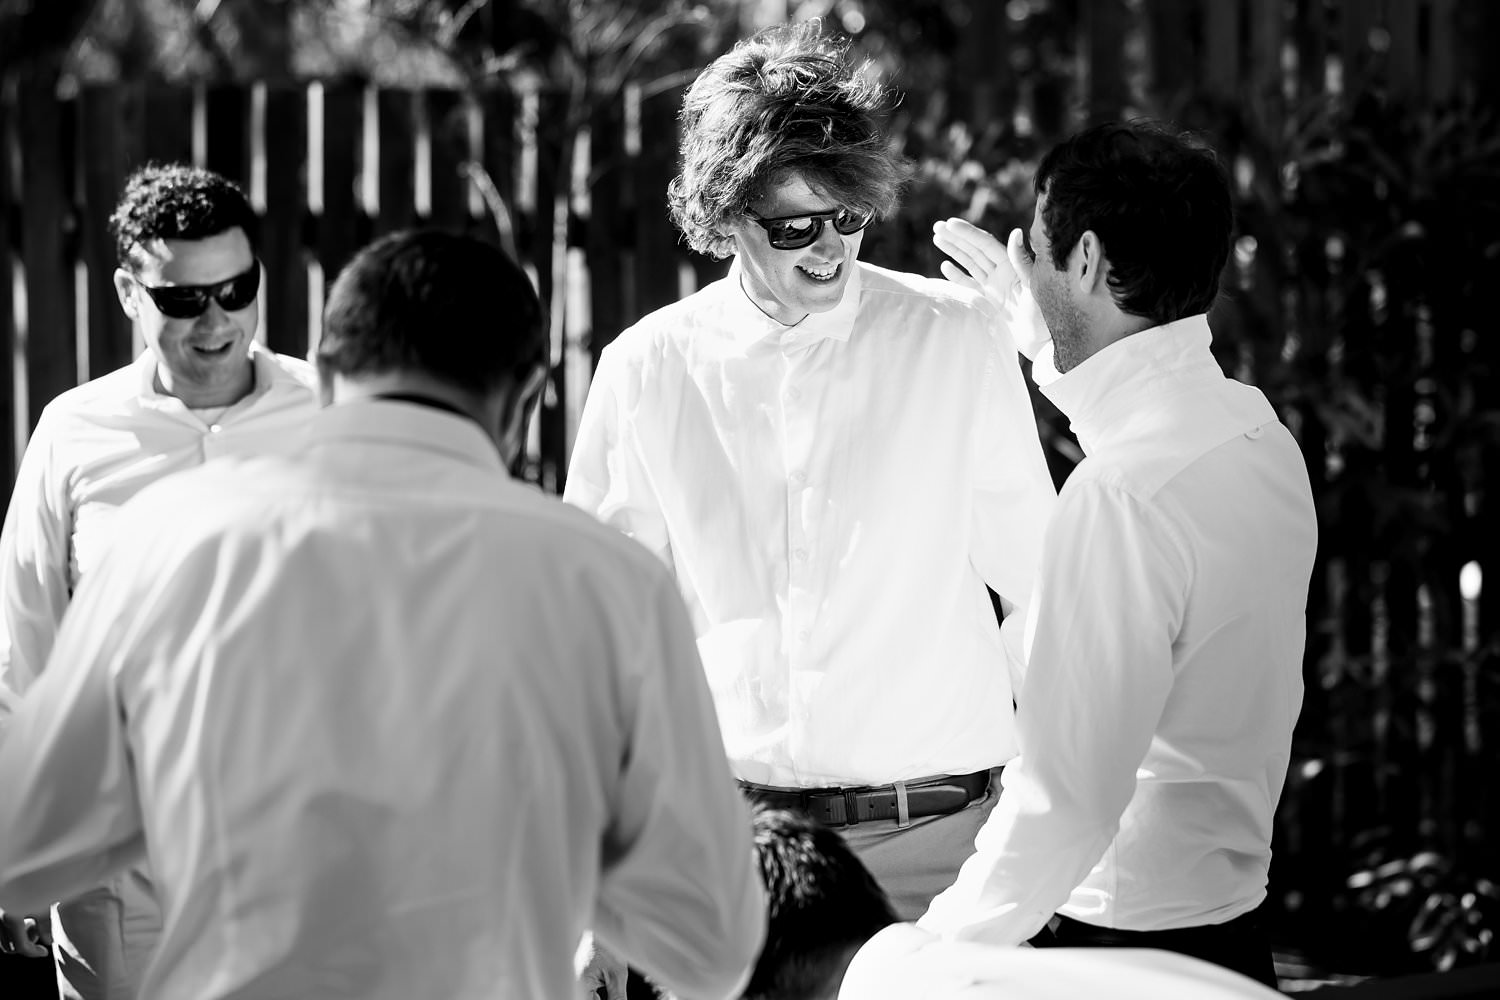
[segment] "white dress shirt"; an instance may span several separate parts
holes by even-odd
[[[968,941],[945,940],[910,924],[896,924],[875,935],[858,951],[844,978],[838,1000],[1072,1000],[1107,998],[1111,1000],[1275,1000],[1283,995],[1244,976],[1194,958],[1156,949],[1003,947]]]
[[[857,785],[984,769],[1015,755],[1011,684],[986,583],[1010,606],[1024,605],[1055,496],[1014,349],[984,299],[949,283],[858,264],[839,306],[788,328],[764,315],[742,292],[737,271],[630,327],[604,351],[587,398],[563,496],[645,544],[671,568],[690,609],[731,762],[742,779],[782,786]]]
[[[0,738],[16,698],[34,682],[46,661],[72,591],[97,562],[111,538],[118,509],[144,487],[164,477],[219,456],[259,454],[289,448],[316,404],[314,371],[308,362],[275,354],[254,343],[250,356],[254,371],[253,391],[208,424],[178,399],[155,389],[156,357],[147,350],[130,365],[60,394],[45,407],[23,456],[0,535]]]
[[[671,579],[645,551],[572,509],[508,478],[493,444],[468,420],[414,404],[379,401],[340,404],[313,417],[303,456],[217,462],[154,486],[121,514],[121,537],[76,595],[47,669],[21,705],[0,755],[0,907],[21,913],[94,883],[114,868],[149,855],[164,915],[163,937],[141,992],[154,1000],[332,997],[384,1000],[570,997],[575,945],[590,924],[605,943],[685,998],[737,995],[761,944],[765,903],[753,862],[748,816],[726,766],[690,628]]]
[[[1013,945],[1032,936],[1055,910],[1096,926],[1143,931],[1222,923],[1256,908],[1265,895],[1273,813],[1282,787],[1301,699],[1306,597],[1316,542],[1316,520],[1306,469],[1297,444],[1260,391],[1225,378],[1211,353],[1207,318],[1199,316],[1125,337],[1042,388],[1068,417],[1087,455],[1067,480],[1047,534],[1041,570],[1025,627],[1026,668],[1017,711],[1022,758],[1006,771],[1005,790],[954,886],[936,898],[921,925],[951,935]]]

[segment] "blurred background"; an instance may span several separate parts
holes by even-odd
[[[553,372],[528,453],[528,477],[558,492],[597,352],[636,318],[718,277],[726,268],[681,246],[665,214],[665,185],[674,172],[681,90],[705,63],[760,25],[818,16],[849,32],[875,72],[900,90],[889,133],[919,167],[901,214],[868,232],[865,259],[936,276],[931,222],[959,214],[1002,234],[1031,217],[1031,169],[1052,142],[1091,121],[1148,113],[1202,131],[1227,158],[1239,206],[1236,245],[1212,319],[1216,353],[1228,374],[1264,388],[1304,447],[1320,511],[1321,542],[1310,602],[1305,703],[1279,818],[1269,909],[1284,991],[1468,967],[1500,960],[1500,579],[1486,588],[1483,573],[1499,566],[1500,456],[1499,345],[1490,295],[1500,288],[1500,4],[1481,0],[135,0],[0,0],[0,497],[42,406],[60,391],[126,363],[139,348],[112,292],[113,251],[104,226],[127,172],[150,158],[196,161],[241,181],[262,215],[263,339],[296,356],[316,343],[324,290],[357,246],[388,230],[424,223],[480,233],[515,252],[551,304]],[[1064,420],[1038,395],[1039,428],[1059,484],[1081,456]],[[18,977],[15,960],[0,964],[0,996],[19,996]]]

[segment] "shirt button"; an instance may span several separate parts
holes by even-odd
[[[799,642],[805,642],[809,637],[809,630],[803,629],[796,632],[796,637]]]
[[[1250,440],[1257,440],[1262,434],[1264,429],[1263,426],[1258,426],[1247,432],[1245,432],[1244,437]]]
[[[800,471],[795,471],[790,475],[791,482],[796,485],[803,485],[806,481],[806,477],[804,473]]]
[[[221,430],[221,426],[218,424],[210,425],[209,430],[211,433],[218,434]]]
[[[802,548],[797,548],[793,554],[795,559],[799,562],[806,561],[808,553],[806,549]]]
[[[794,386],[788,388],[786,392],[787,399],[796,400],[800,398],[801,394],[800,390]]]

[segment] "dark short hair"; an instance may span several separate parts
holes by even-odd
[[[825,29],[819,19],[764,29],[708,65],[687,91],[681,113],[682,136],[680,172],[669,185],[670,215],[694,250],[716,258],[728,256],[733,245],[726,225],[772,185],[794,171],[845,207],[882,218],[894,211],[911,167],[882,135],[878,120],[890,101],[886,88],[851,58],[849,39]]]
[[[768,924],[766,940],[744,995],[744,1000],[793,1000],[825,992],[844,968],[847,955],[897,919],[882,888],[836,832],[799,813],[756,806],[753,818],[754,845],[768,900]]]
[[[254,253],[257,241],[257,217],[241,188],[232,181],[213,171],[180,163],[150,163],[136,170],[127,180],[121,197],[108,222],[109,231],[114,236],[118,264],[125,266],[136,263],[135,250],[156,239],[200,240],[238,227],[243,230]]]
[[[329,294],[315,360],[321,372],[349,376],[365,376],[393,372],[420,372],[482,396],[507,380],[524,378],[547,357],[547,334],[544,310],[525,271],[500,248],[475,238],[434,230],[390,233],[363,248],[340,273]]]
[[[1214,151],[1198,138],[1151,121],[1137,120],[1096,125],[1066,140],[1047,153],[1035,172],[1035,190],[1046,197],[1042,217],[1053,264],[1061,270],[1084,231],[1093,231],[1100,240],[1110,268],[1109,285],[1121,310],[1162,324],[1207,311],[1218,293],[1220,274],[1228,258],[1234,222],[1228,176]]]

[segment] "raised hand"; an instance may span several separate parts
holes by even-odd
[[[1030,293],[1032,261],[1026,249],[1022,230],[1016,229],[1011,232],[1008,243],[1003,244],[992,234],[960,218],[952,218],[934,223],[933,245],[953,259],[940,264],[944,277],[957,284],[979,291],[995,305],[1006,322],[1017,349],[1030,360],[1052,339]]]

